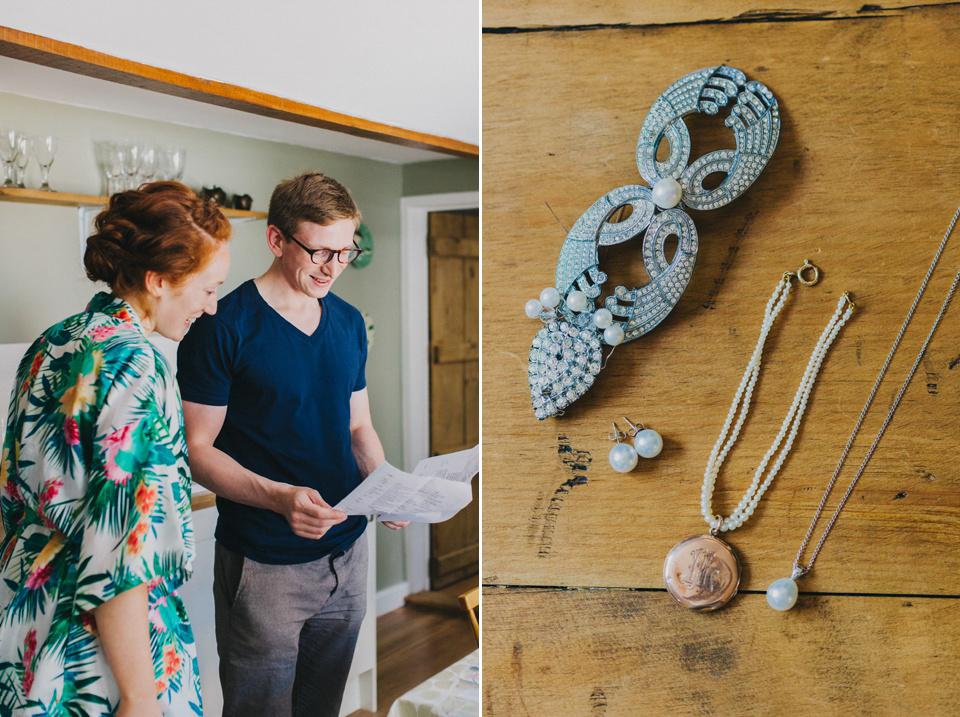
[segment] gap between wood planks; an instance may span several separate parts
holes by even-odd
[[[906,6],[886,8],[878,4],[864,4],[852,15],[840,15],[838,10],[811,11],[759,9],[744,12],[729,18],[711,18],[699,20],[668,23],[600,23],[576,25],[555,25],[482,27],[482,34],[520,34],[550,32],[579,32],[601,30],[643,29],[654,28],[705,25],[781,22],[838,21],[896,17],[912,10],[957,6],[960,2],[933,2]]]
[[[599,591],[645,593],[668,593],[664,588],[656,588],[606,587],[602,586],[594,587],[507,584],[483,583],[481,588],[534,591],[542,592],[563,591]],[[873,593],[839,592],[799,591],[800,595],[823,597],[856,597],[879,598],[947,599],[959,599],[960,595],[918,594],[910,593]],[[766,590],[739,590],[736,595],[766,595]]]

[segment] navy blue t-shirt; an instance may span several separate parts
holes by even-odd
[[[365,388],[366,328],[360,312],[332,293],[321,299],[322,313],[318,328],[308,337],[266,303],[251,279],[220,300],[216,315],[201,315],[184,338],[178,350],[178,379],[183,400],[211,406],[228,406],[223,427],[214,445],[246,468],[271,480],[316,489],[327,503],[334,506],[360,483],[361,476],[351,449],[349,426],[351,393]],[[218,496],[217,540],[230,549],[258,562],[276,564],[304,563],[349,548],[362,533],[367,523],[363,516],[351,516],[316,541],[295,535],[284,517],[272,510],[248,506]]]

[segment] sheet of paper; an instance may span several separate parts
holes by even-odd
[[[470,482],[479,464],[479,446],[472,449],[442,456],[433,457],[420,462],[413,473],[407,473],[385,462],[362,481],[359,486],[334,507],[350,515],[378,515],[380,520],[408,520],[416,522],[441,522],[450,518],[472,501],[472,490]]]
[[[473,476],[477,474],[479,469],[479,445],[469,449],[449,454],[430,457],[421,460],[413,470],[413,475],[429,475],[459,482],[470,482]]]

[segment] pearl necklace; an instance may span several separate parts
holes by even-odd
[[[701,497],[701,513],[714,534],[718,531],[729,531],[739,527],[751,517],[760,499],[774,479],[791,448],[804,413],[810,393],[829,346],[852,314],[854,306],[846,294],[838,301],[836,310],[820,337],[811,355],[789,410],[773,443],[756,469],[753,480],[734,512],[727,518],[712,514],[712,495],[721,464],[737,439],[749,409],[750,399],[759,374],[762,351],[768,334],[787,299],[791,286],[789,278],[785,278],[777,286],[767,306],[757,345],[735,395],[723,427],[706,466]],[[760,481],[767,465],[786,436],[786,441],[762,485]],[[728,437],[729,429],[739,406],[740,413],[732,434]]]
[[[712,497],[720,468],[736,441],[750,408],[750,401],[760,370],[763,349],[770,331],[790,295],[792,278],[796,277],[805,285],[814,285],[819,279],[819,271],[808,262],[796,274],[785,272],[766,305],[757,345],[747,365],[719,436],[707,462],[701,494],[701,513],[710,528],[710,534],[687,538],[672,549],[665,562],[664,576],[667,589],[680,604],[695,610],[713,610],[723,606],[736,594],[740,571],[739,561],[731,546],[716,537],[719,532],[735,530],[749,520],[761,498],[773,481],[792,447],[817,376],[830,346],[852,314],[855,306],[846,293],[838,300],[836,309],[814,347],[790,407],[772,444],[756,469],[753,480],[732,514],[726,518],[713,514]],[[814,271],[812,280],[803,279],[803,271]],[[779,452],[768,472],[767,467],[779,448]]]
[[[828,535],[857,484],[896,411],[960,282],[960,270],[956,274],[930,330],[916,358],[890,408],[886,417],[865,455],[859,468],[827,525],[806,566],[801,566],[800,562],[820,518],[826,503],[881,383],[897,350],[960,215],[958,207],[945,233],[923,280],[913,303],[909,309],[871,391],[863,407],[834,472],[826,487],[818,507],[794,561],[791,577],[778,579],[771,584],[767,591],[767,601],[774,610],[785,611],[793,607],[798,597],[797,579],[807,574],[811,569]]]

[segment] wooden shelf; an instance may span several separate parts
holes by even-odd
[[[191,507],[194,511],[216,506],[216,495],[211,492],[203,492],[193,496],[191,502]]]
[[[5,201],[62,206],[80,207],[105,206],[109,198],[103,196],[85,195],[72,193],[43,191],[35,189],[24,189],[8,187],[0,187],[0,201]],[[223,213],[229,218],[246,219],[267,219],[267,212],[248,211],[222,208]]]

